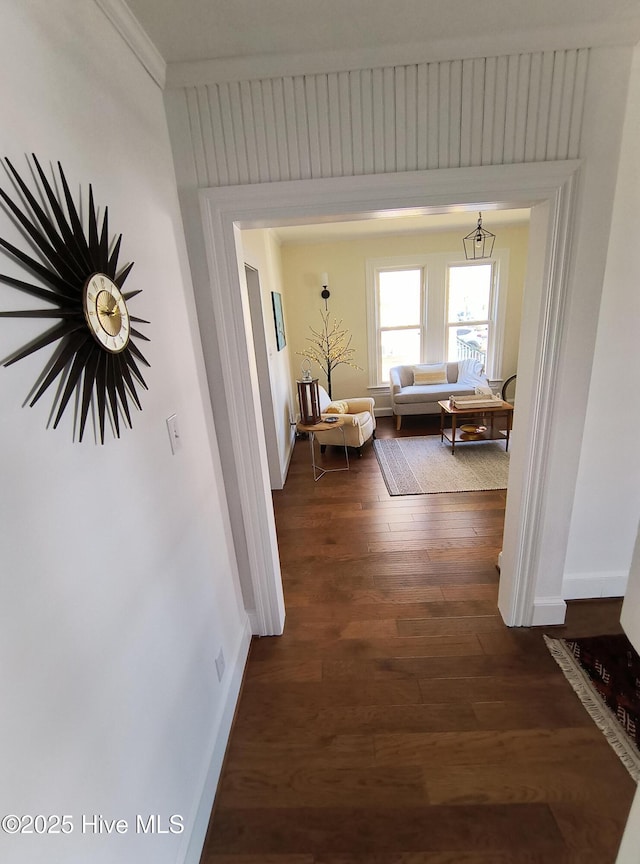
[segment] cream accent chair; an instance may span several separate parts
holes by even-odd
[[[362,447],[371,438],[375,437],[376,422],[374,412],[375,400],[369,397],[362,397],[335,401],[346,402],[348,407],[348,413],[335,413],[327,412],[327,408],[331,405],[331,399],[323,387],[319,386],[319,405],[322,416],[331,417],[337,417],[344,420],[344,441],[341,428],[316,432],[315,436],[321,447],[321,453],[325,450],[327,445],[344,446],[357,448],[359,457],[362,455]]]

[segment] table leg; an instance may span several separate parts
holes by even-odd
[[[456,420],[457,422],[456,414],[452,414],[452,435],[451,450],[451,454],[454,455],[455,442],[456,436]]]

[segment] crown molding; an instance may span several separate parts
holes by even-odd
[[[527,32],[506,33],[397,45],[379,45],[353,50],[337,50],[314,53],[270,54],[173,63],[167,65],[166,88],[178,88],[234,81],[353,71],[353,70],[485,57],[547,51],[630,45],[636,45],[640,39],[640,16],[635,16],[623,21],[608,21],[603,24],[579,23],[569,28],[541,28]]]
[[[164,89],[167,71],[167,65],[156,47],[124,1],[125,0],[95,0],[96,5],[100,8],[130,48],[144,68],[161,89]]]

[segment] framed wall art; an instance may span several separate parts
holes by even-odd
[[[282,307],[282,300],[280,292],[271,292],[276,337],[277,349],[279,351],[283,349],[286,345],[286,340]]]

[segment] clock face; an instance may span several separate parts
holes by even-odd
[[[131,426],[131,404],[141,410],[137,387],[148,389],[138,364],[150,365],[136,344],[138,340],[150,341],[136,327],[149,322],[130,314],[128,303],[141,290],[123,292],[123,286],[134,264],[118,265],[122,235],[112,242],[109,235],[108,208],[104,208],[100,222],[90,184],[87,204],[76,207],[62,168],[58,162],[58,177],[50,181],[34,155],[33,166],[29,166],[36,185],[36,195],[32,192],[9,160],[5,159],[7,171],[20,195],[14,200],[0,187],[0,205],[31,247],[32,255],[0,237],[0,249],[16,264],[27,272],[35,282],[0,273],[0,281],[43,302],[46,308],[0,312],[0,318],[18,317],[60,320],[4,362],[8,366],[48,346],[55,346],[32,393],[31,407],[55,382],[52,419],[55,430],[68,406],[74,407],[73,428],[78,440],[82,440],[88,416],[93,416],[98,439],[103,443],[107,426],[119,437],[121,421]],[[81,214],[87,213],[87,229],[83,226]]]
[[[130,333],[130,320],[125,300],[117,285],[107,275],[100,273],[96,273],[89,278],[84,286],[83,297],[83,306],[86,321],[95,339],[107,351],[116,354],[124,350],[128,345]]]

